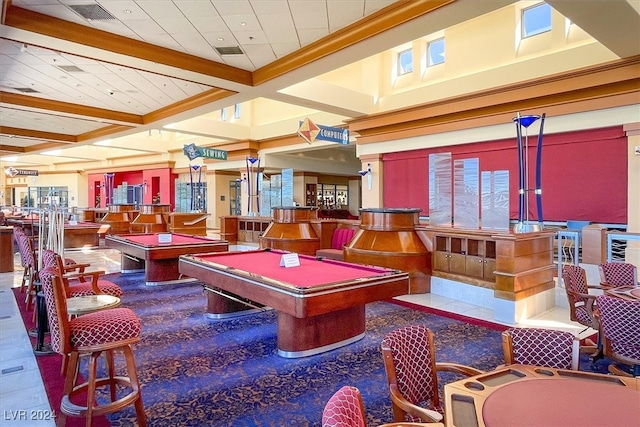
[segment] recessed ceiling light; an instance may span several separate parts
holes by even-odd
[[[131,14],[132,12],[131,10],[127,9],[126,9],[122,11],[126,14]]]
[[[240,22],[240,26],[246,26],[247,25],[246,22]]]
[[[219,37],[218,36],[217,41],[223,41],[226,40],[222,37]]]

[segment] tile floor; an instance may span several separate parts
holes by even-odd
[[[11,288],[19,287],[23,271],[18,253],[15,257],[15,271],[11,273],[0,273],[0,423],[3,427],[20,426],[55,426],[53,419],[43,420],[37,418],[48,418],[53,413],[47,398],[30,341],[22,320]],[[421,294],[399,297],[406,301],[493,322],[492,310],[457,301],[441,296],[429,294]],[[78,262],[88,262],[96,269],[108,272],[118,272],[120,267],[120,252],[105,248],[92,250],[71,250],[65,252],[65,256],[72,258]],[[584,329],[581,325],[570,322],[568,309],[557,307],[539,316],[529,319],[520,326],[530,326],[545,327],[572,331],[577,334]],[[249,247],[237,247],[231,249],[245,249]]]

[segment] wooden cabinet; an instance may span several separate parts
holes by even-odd
[[[434,239],[433,266],[434,274],[438,272],[455,275],[459,275],[490,282],[495,281],[496,255],[496,246],[495,241],[483,237],[448,234],[435,234]]]
[[[489,230],[469,230],[426,226],[422,228],[426,239],[432,242],[432,275],[438,277],[482,287],[492,289],[496,298],[515,301],[543,292],[554,287],[553,241],[555,233],[551,231],[543,231],[527,233],[497,232]]]
[[[238,217],[238,241],[244,242],[259,243],[259,239],[260,237],[268,227],[271,221],[271,217]]]

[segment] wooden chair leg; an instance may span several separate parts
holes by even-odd
[[[132,347],[129,345],[123,349],[126,363],[127,371],[130,381],[132,389],[137,391],[138,395],[134,405],[139,427],[147,427],[146,415],[144,409],[141,393],[139,379],[137,372],[137,367],[134,358]]]
[[[68,363],[63,363],[64,370],[66,371],[65,381],[63,391],[63,399],[71,394],[72,391],[75,384],[77,372],[79,368],[79,354],[76,352],[72,352],[67,359]],[[56,423],[58,427],[64,427],[66,423],[67,414],[61,410],[57,417]]]
[[[91,427],[95,400],[96,388],[98,380],[97,371],[97,360],[101,353],[95,352],[90,355],[89,360],[87,385],[86,400],[86,411],[85,416],[86,424],[85,422],[86,427]]]
[[[107,366],[108,377],[109,381],[110,396],[112,402],[116,400],[117,383],[114,379],[116,374],[115,372],[114,357],[113,350],[105,351],[105,358]]]

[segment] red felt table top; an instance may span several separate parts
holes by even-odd
[[[276,251],[247,251],[245,252],[233,252],[199,255],[193,257],[199,260],[222,265],[226,267],[275,280],[292,285],[298,288],[306,288],[340,282],[374,277],[391,273],[393,270],[377,267],[351,264],[325,259],[321,260],[299,254],[300,266],[290,267],[279,266],[283,253]]]
[[[619,426],[640,426],[640,392],[619,385],[584,379],[529,379],[515,382],[502,386],[487,397],[482,409],[482,416],[486,427],[565,426]]]
[[[158,243],[158,233],[154,234],[124,235],[117,236],[120,238],[135,243],[150,246],[156,245],[161,246],[169,246],[173,245],[217,243],[219,241],[200,236],[186,235],[185,234],[173,233],[171,243]]]

